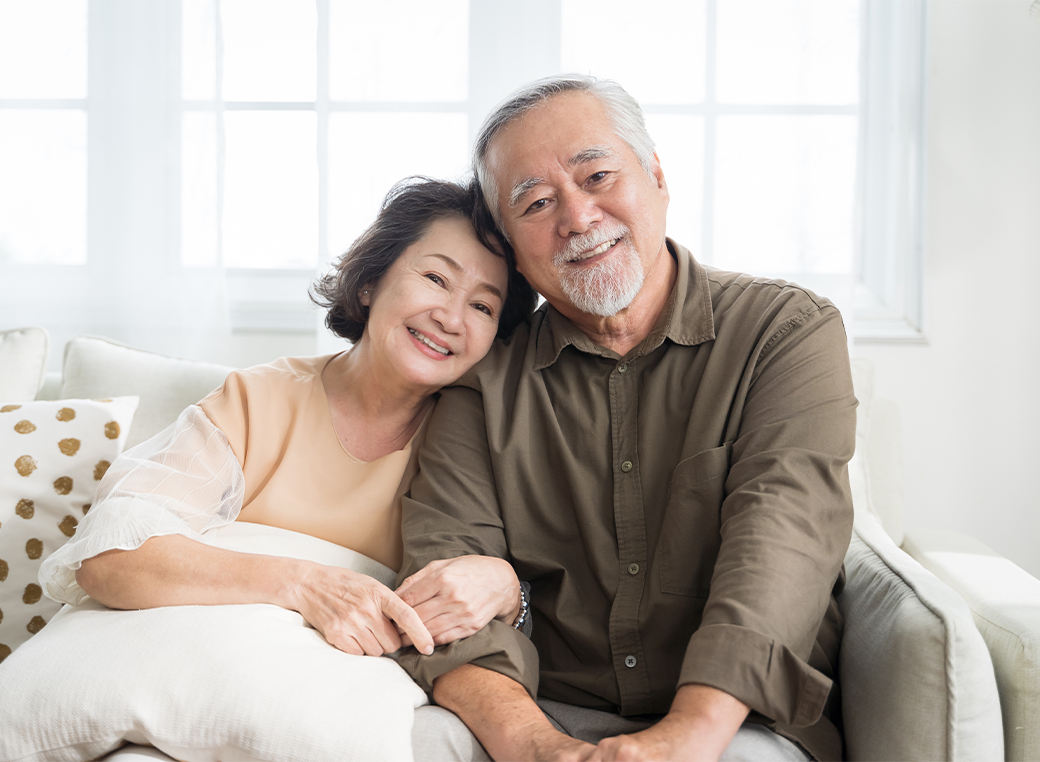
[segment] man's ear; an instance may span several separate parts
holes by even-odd
[[[651,173],[656,179],[659,188],[663,190],[667,193],[667,185],[658,155],[655,151],[652,156],[651,165]]]

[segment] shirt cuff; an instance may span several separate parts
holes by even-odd
[[[810,666],[786,646],[758,632],[736,625],[719,624],[703,626],[694,633],[687,648],[680,675],[678,686],[692,683],[708,685],[728,693],[759,713],[775,721],[794,727],[805,727],[813,724],[820,718],[832,685],[832,680]]]
[[[488,625],[473,635],[436,648],[433,654],[428,656],[420,654],[414,647],[405,648],[397,658],[398,663],[426,693],[432,697],[434,679],[464,664],[473,664],[504,675],[521,684],[534,699],[537,695],[539,662],[537,652],[530,639],[510,625],[493,619]]]

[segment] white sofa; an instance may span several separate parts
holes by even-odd
[[[846,561],[848,583],[840,601],[846,624],[839,665],[848,760],[1040,760],[1040,582],[970,538],[941,532],[904,534],[902,518],[898,412],[892,404],[874,396],[869,364],[854,361],[854,379],[860,403],[856,455],[850,467],[856,513],[855,534]],[[47,338],[41,328],[0,332],[0,403],[12,401],[8,395],[34,390],[26,399],[92,398],[137,395],[142,399],[126,442],[129,447],[158,432],[172,421],[184,406],[198,400],[221,382],[229,367],[177,359],[135,349],[101,337],[74,338],[64,349],[62,374],[46,374]]]

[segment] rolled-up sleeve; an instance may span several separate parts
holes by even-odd
[[[742,382],[746,391],[732,415],[730,462],[720,514],[720,546],[701,623],[689,640],[677,684],[698,683],[720,688],[765,716],[796,728],[818,721],[831,689],[833,669],[815,646],[822,622],[838,615],[831,602],[834,589],[841,586],[843,559],[851,537],[853,517],[847,467],[855,446],[855,407],[845,333],[838,311],[829,304],[819,309],[814,303],[792,313],[784,311],[762,340]]]
[[[436,560],[468,555],[486,555],[510,560],[501,516],[485,428],[481,394],[469,388],[457,387],[443,390],[419,456],[419,472],[403,502],[403,529],[404,561],[397,583]],[[426,692],[432,692],[433,680],[457,667],[470,663],[504,674],[519,683],[534,697],[538,687],[538,655],[529,638],[509,625],[493,620],[474,635],[438,648],[429,656],[420,655],[414,648],[404,650],[398,662]]]

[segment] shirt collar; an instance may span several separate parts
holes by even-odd
[[[648,336],[629,353],[630,357],[640,356],[656,349],[666,338],[677,344],[692,346],[715,339],[710,290],[705,268],[696,261],[687,249],[668,238],[666,242],[669,252],[678,263],[678,271],[674,286],[669,297],[669,304]],[[535,370],[541,370],[555,363],[564,348],[570,344],[582,352],[616,359],[616,354],[600,346],[587,337],[579,328],[547,302],[543,307],[547,313],[538,328]]]

